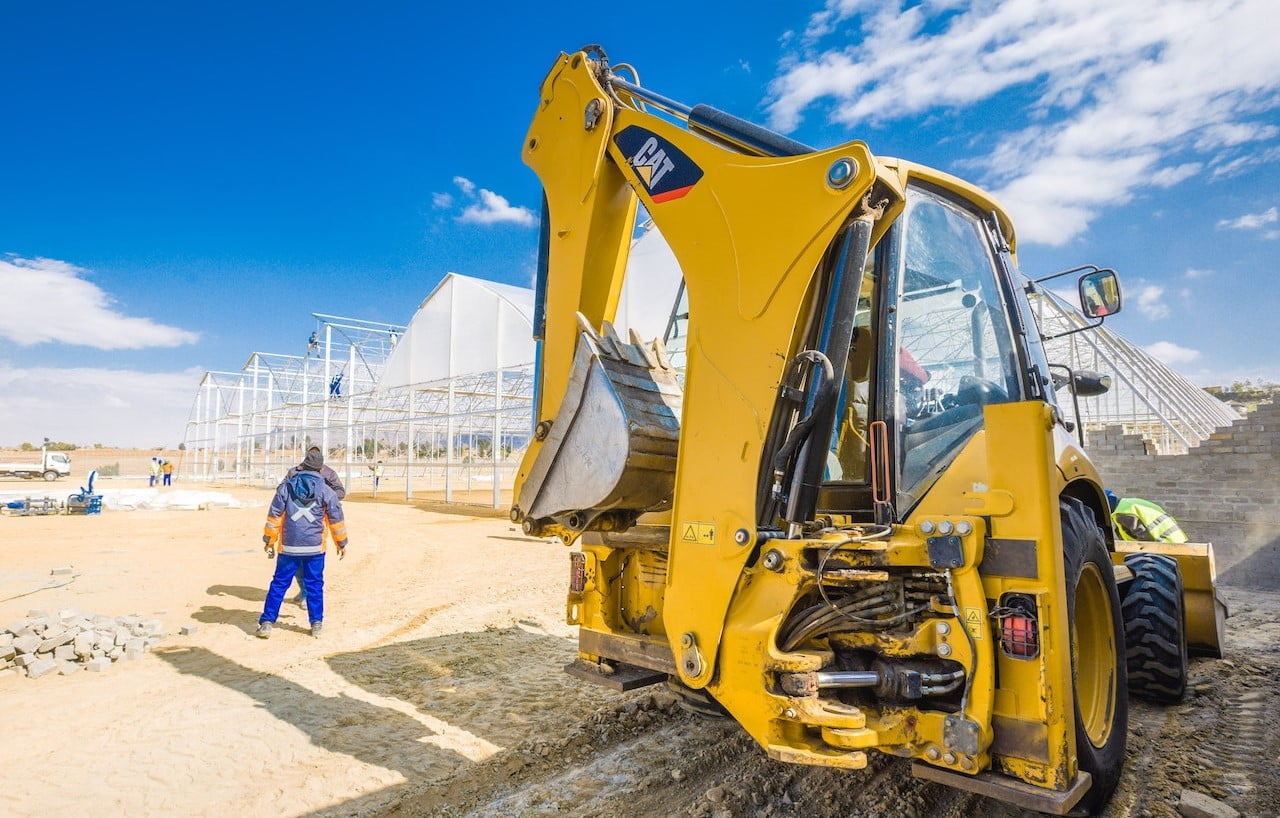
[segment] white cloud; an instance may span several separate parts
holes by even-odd
[[[1154,186],[1162,188],[1170,188],[1199,172],[1203,166],[1199,163],[1192,162],[1174,166],[1164,167],[1154,172],[1150,178],[1150,183]]]
[[[1237,161],[1219,159],[1217,152],[1275,139],[1280,131],[1266,121],[1280,102],[1280,49],[1274,46],[1274,0],[979,0],[968,7],[944,0],[927,0],[910,8],[853,0],[828,0],[824,9],[811,17],[801,53],[785,60],[770,87],[769,112],[772,126],[790,132],[814,103],[827,102],[830,120],[848,125],[919,115],[940,107],[966,107],[986,100],[1008,122],[1033,123],[987,137],[995,146],[976,162],[1012,213],[1023,240],[1060,245],[1083,231],[1102,207],[1124,203],[1146,187],[1176,184],[1211,164],[1220,169]],[[1016,89],[1030,94],[1034,101],[1030,111],[1009,111],[1002,93]],[[1229,42],[1230,60],[1222,59],[1223,42]]]
[[[473,181],[461,176],[455,176],[453,181],[465,199],[470,201],[456,218],[459,222],[483,225],[506,223],[522,226],[534,226],[538,224],[538,219],[532,211],[525,207],[513,205],[504,197],[492,191],[478,187]],[[454,205],[454,197],[447,193],[435,193],[433,197],[433,205],[439,209],[447,209]]]
[[[1172,342],[1164,341],[1159,341],[1144,347],[1145,351],[1167,365],[1176,366],[1189,363],[1198,359],[1201,353],[1197,350],[1184,347]]]
[[[1159,285],[1149,284],[1140,286],[1133,296],[1136,306],[1140,313],[1149,319],[1157,320],[1169,317],[1170,309],[1164,301],[1165,288]]]
[[[1264,150],[1252,145],[1242,152],[1223,151],[1209,163],[1213,168],[1212,179],[1228,178],[1239,175],[1249,168],[1259,165],[1272,163],[1280,160],[1280,145],[1273,146]]]
[[[1208,269],[1189,268],[1184,272],[1184,277],[1191,280],[1197,280],[1206,278],[1213,275],[1213,271]]]
[[[1235,219],[1225,219],[1218,222],[1218,227],[1223,228],[1249,230],[1258,229],[1266,225],[1276,223],[1280,218],[1280,209],[1274,206],[1261,213],[1245,214]]]
[[[28,259],[10,256],[0,259],[0,335],[24,347],[47,342],[80,345],[110,350],[176,346],[197,342],[197,333],[157,323],[148,318],[130,317],[117,311],[110,295],[84,277],[89,271],[66,262],[45,258]]]
[[[539,220],[528,208],[511,205],[507,199],[491,191],[481,188],[478,192],[480,202],[467,206],[457,220],[462,222],[486,225],[501,223],[510,223],[522,226],[535,226]]]
[[[158,373],[92,368],[17,367],[0,359],[0,391],[6,398],[0,402],[0,443],[11,445],[44,437],[82,444],[100,442],[110,445],[151,447],[160,445],[175,446],[182,441],[186,422],[203,370]]]

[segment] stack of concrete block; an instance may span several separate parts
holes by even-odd
[[[1158,503],[1177,519],[1183,529],[1193,541],[1214,541],[1220,548],[1219,569],[1223,567],[1222,548],[1240,537],[1244,527],[1266,534],[1269,540],[1280,523],[1280,493],[1272,476],[1280,469],[1280,402],[1262,405],[1230,426],[1219,428],[1197,447],[1182,455],[1155,455],[1138,435],[1126,434],[1117,426],[1089,433],[1087,451],[1107,486],[1121,497],[1141,497]],[[1249,548],[1240,557],[1254,553]]]
[[[19,675],[34,678],[56,673],[70,675],[84,669],[98,673],[110,667],[113,662],[126,659],[136,659],[166,636],[161,621],[136,615],[112,617],[85,613],[74,610],[42,610],[30,610],[27,617],[0,626],[0,679]]]

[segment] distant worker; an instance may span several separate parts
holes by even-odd
[[[306,602],[312,637],[320,637],[324,618],[323,597],[326,534],[334,540],[340,560],[344,558],[348,541],[341,501],[317,471],[303,470],[281,482],[270,505],[263,536],[264,548],[269,558],[279,555],[256,633],[259,638],[269,638],[286,593],[294,578],[300,571],[307,591]]]
[[[318,334],[313,331],[310,335],[308,341],[308,351],[319,351],[319,343]]]
[[[171,484],[174,467],[170,460],[165,459],[161,461],[160,467],[163,475],[163,486],[170,486]]]
[[[153,456],[149,466],[150,472],[149,483],[149,487],[154,487],[161,473],[161,467],[160,458]]]
[[[393,331],[389,333],[389,345],[391,349],[394,349],[396,345],[398,340],[398,336],[396,332]]]
[[[1140,498],[1119,498],[1109,490],[1105,491],[1111,508],[1113,520],[1122,539],[1130,541],[1185,543],[1188,539],[1175,518],[1157,504]]]
[[[329,385],[329,395],[332,397],[341,397],[341,383],[343,378],[343,374],[339,372],[331,381]]]
[[[372,473],[373,479],[373,492],[375,497],[379,486],[380,480],[383,473],[383,461],[379,460],[374,464],[370,464],[369,468]]]
[[[285,478],[286,482],[304,471],[319,474],[325,483],[334,493],[340,501],[345,498],[346,491],[342,482],[335,470],[324,464],[322,450],[317,446],[312,446],[307,451],[302,463],[290,469]],[[300,591],[294,601],[299,604],[304,604],[307,597],[307,589],[300,565],[296,577]]]

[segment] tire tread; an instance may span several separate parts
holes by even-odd
[[[1185,692],[1187,673],[1187,657],[1181,578],[1176,561],[1167,555],[1139,553],[1126,557],[1125,563],[1136,575],[1122,601],[1128,674],[1128,686],[1131,694],[1162,703],[1173,703],[1181,700]]]

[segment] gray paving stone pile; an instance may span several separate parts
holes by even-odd
[[[27,617],[0,625],[0,678],[22,676],[33,679],[55,674],[72,675],[80,671],[105,672],[114,662],[138,659],[166,636],[161,620],[137,615],[111,617],[69,609],[37,609],[29,611]]]

